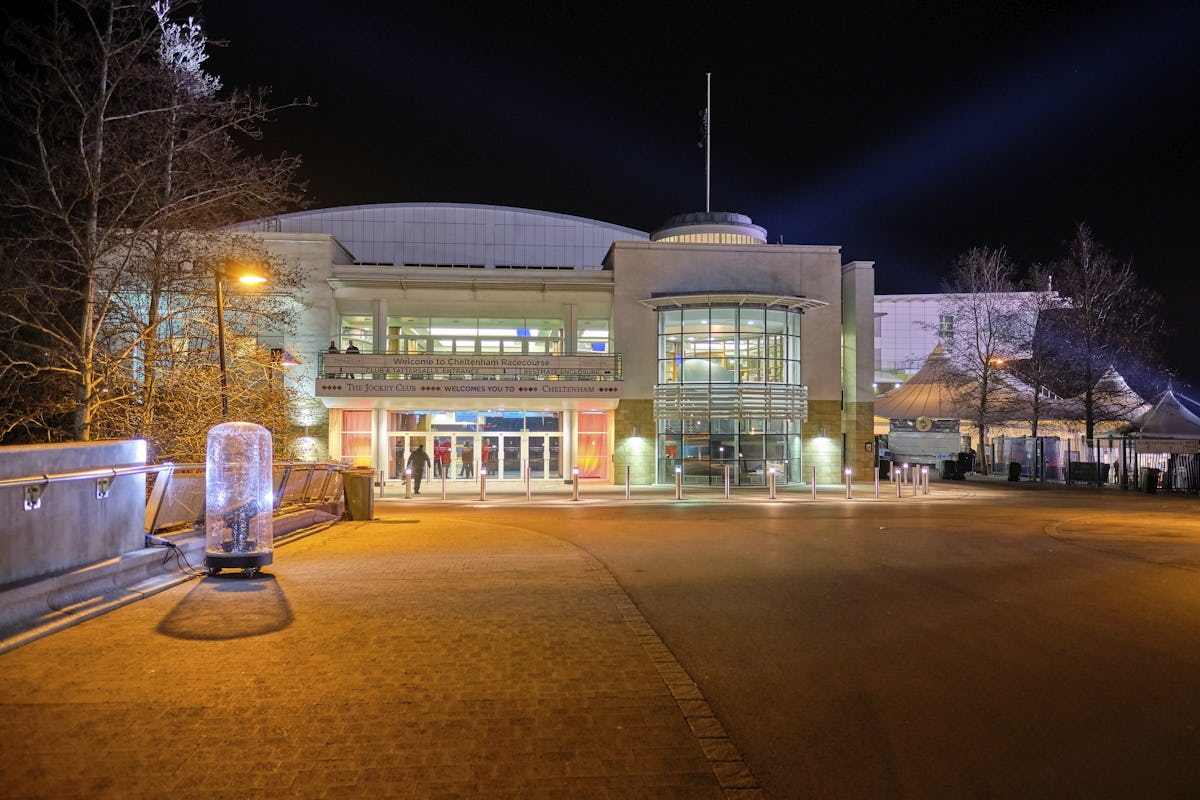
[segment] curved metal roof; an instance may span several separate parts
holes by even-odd
[[[331,235],[361,264],[422,266],[533,267],[567,269],[599,269],[612,242],[623,240],[647,241],[650,234],[623,226],[559,213],[493,205],[419,202],[360,205],[307,210],[233,225],[234,230]]]

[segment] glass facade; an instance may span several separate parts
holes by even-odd
[[[476,480],[485,468],[489,477],[514,480],[521,478],[526,468],[534,479],[562,479],[562,413],[550,411],[397,411],[387,411],[387,476],[394,480],[402,479],[408,456],[420,443],[433,461],[429,475],[438,480],[444,473],[447,481]],[[370,432],[361,429],[364,424],[369,428],[370,411],[345,411],[343,416],[356,419],[354,431],[343,430],[343,451],[350,455],[354,446],[369,459]]]
[[[702,307],[659,310],[659,383],[716,383],[733,384],[756,383],[800,384],[800,314],[794,311],[739,307]]]
[[[508,355],[564,355],[567,351],[565,343],[568,338],[564,319],[558,318],[388,316],[385,351],[389,354],[423,355],[428,354]],[[578,319],[575,335],[576,353],[613,353],[610,321],[605,318]],[[363,353],[373,353],[374,323],[369,315],[341,315],[339,350],[344,350],[352,343]]]
[[[684,484],[723,485],[727,474],[734,485],[766,484],[769,469],[775,468],[778,482],[801,480],[799,421],[791,403],[778,401],[776,391],[801,384],[800,311],[761,307],[713,306],[658,309],[658,398],[674,397],[674,403],[658,402],[658,481],[673,482],[676,468],[681,466]],[[670,393],[672,385],[692,394]]]

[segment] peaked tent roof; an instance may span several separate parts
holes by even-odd
[[[1132,425],[1130,432],[1140,437],[1153,438],[1182,438],[1191,439],[1200,438],[1200,418],[1185,408],[1175,396],[1172,390],[1168,389],[1159,399],[1154,407]]]
[[[875,398],[874,405],[874,416],[888,419],[915,419],[923,416],[942,419],[959,419],[961,415],[955,408],[950,390],[942,380],[945,351],[939,342],[916,374],[900,386]]]

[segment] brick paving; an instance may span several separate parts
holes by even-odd
[[[347,522],[279,549],[266,573],[252,578],[235,575],[196,579],[0,655],[0,795],[10,798],[522,798],[657,798],[752,800],[762,793],[697,688],[601,563],[569,544],[530,532],[489,524],[477,513],[424,520],[413,505],[382,503],[372,522]]]

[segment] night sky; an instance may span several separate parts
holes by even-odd
[[[266,130],[265,149],[301,153],[312,207],[403,201],[469,202],[551,210],[652,231],[674,214],[705,209],[705,154],[699,146],[706,73],[712,73],[712,209],[747,213],[777,244],[841,244],[845,260],[875,261],[877,293],[938,292],[954,258],[974,245],[1005,246],[1020,265],[1057,260],[1079,221],[1165,298],[1161,312],[1177,333],[1164,340],[1170,362],[1193,387],[1200,385],[1193,307],[1200,290],[1194,243],[1200,210],[1200,3],[1013,2],[934,4],[825,4],[828,8],[783,10],[753,3],[440,3],[205,0],[202,12],[210,37],[229,43],[213,53],[210,68],[232,86],[272,86],[276,100],[312,96],[318,107],[285,112]]]

